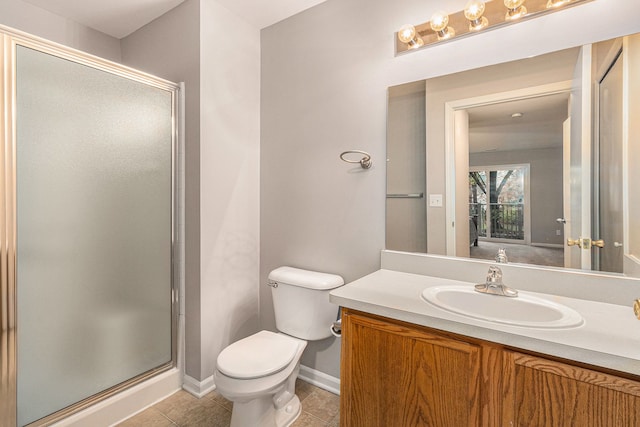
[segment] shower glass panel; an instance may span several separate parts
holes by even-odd
[[[17,389],[18,425],[25,425],[143,373],[172,361],[172,206],[173,96],[172,92],[22,46],[16,48],[17,309]]]

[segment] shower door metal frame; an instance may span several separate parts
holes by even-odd
[[[184,159],[183,151],[184,91],[181,85],[144,73],[105,59],[0,25],[0,230],[0,415],[0,427],[15,427],[17,422],[17,325],[16,230],[16,74],[16,47],[21,46],[170,92],[172,97],[171,240],[171,361],[60,410],[30,424],[30,427],[50,425],[168,370],[180,367],[178,345],[181,339],[179,328],[180,299],[184,288]]]

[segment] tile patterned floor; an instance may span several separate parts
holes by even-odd
[[[165,427],[229,427],[231,418],[232,403],[214,391],[199,399],[181,389],[171,396],[129,419],[117,425],[117,427],[136,427],[140,426]],[[303,381],[297,379],[296,386],[296,392],[302,403],[302,412],[300,416],[291,427],[339,427],[339,397]]]

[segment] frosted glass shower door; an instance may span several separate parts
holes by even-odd
[[[18,45],[16,49],[16,104],[17,260],[17,386],[18,426],[30,423],[127,380],[172,361],[172,230],[173,92],[69,60]]]

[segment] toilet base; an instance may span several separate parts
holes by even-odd
[[[297,395],[294,395],[290,402],[282,408],[275,411],[276,425],[278,427],[287,427],[291,425],[298,418],[301,413],[301,403]]]
[[[288,427],[298,418],[301,412],[301,404],[299,398],[294,394],[290,401],[281,408],[276,410],[273,401],[272,396],[266,396],[263,398],[254,399],[247,402],[241,402],[237,401],[233,403],[233,407],[231,423],[231,427]]]

